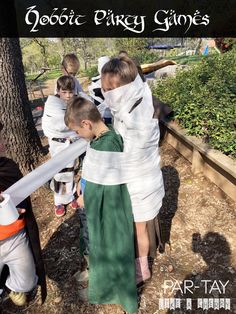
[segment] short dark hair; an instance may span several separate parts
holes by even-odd
[[[58,78],[57,83],[57,91],[61,90],[59,89],[66,90],[74,91],[75,87],[75,82],[73,78],[73,77],[65,75]]]
[[[130,58],[123,56],[124,57],[113,58],[105,64],[102,68],[102,75],[111,74],[109,75],[115,76],[119,76],[120,80],[121,83],[125,85],[130,83],[135,80],[136,76],[137,76],[138,72],[137,68],[135,64]]]
[[[66,110],[65,115],[65,123],[69,128],[71,124],[73,124],[79,127],[82,120],[88,120],[92,122],[97,122],[102,120],[101,114],[99,112],[97,108],[92,102],[87,99],[80,96],[77,97],[73,98],[69,103]]]

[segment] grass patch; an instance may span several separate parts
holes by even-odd
[[[45,81],[47,80],[59,78],[62,74],[61,69],[53,69],[55,70],[51,70],[46,72],[41,76],[40,76],[39,80],[41,81]],[[38,73],[34,73],[36,74],[31,74],[26,76],[26,81],[29,81],[34,79],[40,74]]]
[[[191,65],[196,64],[198,63],[204,59],[211,57],[211,56],[194,55],[192,56],[178,56],[168,57],[165,59],[169,59],[174,61],[178,64],[185,65]]]

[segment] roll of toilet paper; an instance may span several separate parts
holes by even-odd
[[[45,183],[61,170],[67,166],[67,164],[74,160],[85,152],[88,145],[88,142],[82,139],[80,139],[69,146],[62,151],[58,153],[49,160],[19,180],[14,184],[4,191],[4,193],[9,194],[16,207],[20,203],[32,193]]]
[[[19,214],[9,194],[6,194],[4,193],[0,195],[5,199],[1,202],[0,203],[0,225],[7,225],[11,224],[17,220],[19,216]]]

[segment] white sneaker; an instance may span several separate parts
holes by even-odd
[[[9,297],[15,305],[19,306],[23,306],[25,305],[27,300],[26,299],[26,293],[22,292],[18,292],[12,291],[9,293]]]

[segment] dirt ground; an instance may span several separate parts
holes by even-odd
[[[162,232],[165,243],[165,252],[161,255],[158,251],[152,267],[153,274],[151,280],[141,292],[139,313],[156,314],[215,313],[219,314],[228,313],[236,313],[236,229],[235,225],[236,211],[236,204],[217,187],[207,179],[200,175],[194,176],[191,172],[191,164],[165,142],[161,145],[162,168],[166,193],[161,211]],[[35,299],[25,308],[16,308],[7,298],[0,306],[0,313],[6,314],[21,313],[63,314],[68,313],[109,314],[122,314],[123,310],[118,305],[92,305],[78,300],[78,291],[85,287],[78,284],[73,276],[76,272],[84,267],[79,251],[79,222],[77,210],[68,210],[66,216],[60,219],[56,218],[53,212],[53,193],[43,186],[32,195],[33,208],[39,227],[44,260],[47,274],[48,297],[45,303],[41,305],[38,291]],[[214,310],[208,310],[196,309],[196,299],[211,298],[230,298],[232,308],[227,312],[222,308]],[[161,309],[162,301],[168,302],[169,298],[181,299],[182,309],[176,310]],[[47,81],[45,95],[53,94],[55,80]],[[190,311],[185,308],[187,298],[191,298],[193,305]],[[87,82],[85,78],[83,87],[86,89]],[[226,290],[222,291],[225,284]]]
[[[236,279],[235,271],[236,259],[236,237],[235,228],[236,204],[222,193],[216,186],[202,176],[193,176],[190,169],[190,164],[171,147],[164,142],[161,148],[162,168],[165,184],[166,194],[161,212],[161,217],[163,229],[163,234],[166,244],[166,249],[164,254],[157,253],[153,266],[153,274],[152,279],[145,287],[142,292],[139,312],[151,314],[182,313],[236,313],[235,295],[236,291],[235,287]],[[33,206],[39,227],[44,259],[47,273],[48,295],[45,304],[40,305],[39,293],[29,306],[21,309],[14,307],[8,299],[1,306],[2,312],[7,314],[16,313],[33,313],[52,314],[57,313],[122,314],[122,309],[115,305],[92,305],[78,301],[78,290],[81,288],[72,275],[82,267],[81,258],[79,251],[79,223],[77,211],[69,210],[64,218],[57,219],[52,211],[53,203],[53,196],[51,191],[43,187],[32,195]],[[162,298],[180,298],[184,303],[186,298],[192,298],[194,303],[196,298],[207,298],[212,294],[215,298],[228,296],[231,300],[231,311],[224,311],[223,309],[211,311],[194,310],[190,311],[185,310],[179,311],[159,310],[159,303]],[[183,283],[187,280],[194,282],[194,286],[199,286],[203,283],[207,283],[207,287],[195,288],[192,295],[189,291],[184,291]],[[228,282],[225,293],[221,295],[222,290],[213,289],[210,293],[214,279],[219,285],[219,280],[224,283]],[[175,283],[181,281],[182,286]],[[170,288],[165,289],[164,283]],[[182,288],[184,295],[180,294]],[[212,280],[208,282],[202,280]]]

